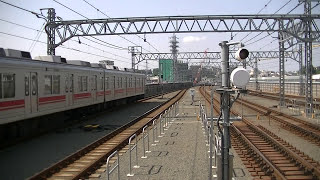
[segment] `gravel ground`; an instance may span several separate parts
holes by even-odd
[[[117,128],[139,116],[156,106],[167,100],[177,93],[169,93],[171,94],[165,95],[163,99],[158,98],[139,103],[123,106],[120,108],[111,112],[106,112],[94,118],[72,126],[67,128],[60,129],[54,132],[49,133],[15,145],[5,149],[0,150],[0,169],[1,179],[12,180],[18,180],[27,178],[56,162],[60,160],[100,138],[108,134]],[[82,127],[88,124],[99,124],[101,128],[90,131],[85,131]]]

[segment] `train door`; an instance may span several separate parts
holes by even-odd
[[[38,78],[37,73],[33,72],[31,72],[31,112],[33,113],[38,111]]]
[[[94,75],[92,78],[92,93],[93,101],[96,101],[97,95],[97,75]]]
[[[73,104],[74,87],[74,74],[67,74],[66,81],[66,96],[67,104],[68,106],[72,106]]]
[[[25,105],[26,113],[34,113],[38,111],[38,77],[36,72],[30,72],[32,73],[27,73],[25,76]]]

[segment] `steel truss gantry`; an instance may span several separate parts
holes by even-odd
[[[315,21],[320,19],[320,15],[305,15],[278,14],[274,15],[212,15],[190,16],[168,16],[146,17],[115,18],[101,19],[94,19],[48,22],[45,29],[54,28],[59,41],[54,45],[57,47],[66,41],[76,36],[109,35],[136,34],[165,33],[188,33],[211,32],[277,32],[281,31],[291,37],[291,36],[304,42],[311,42],[320,38],[319,27]],[[305,37],[304,31],[308,21],[310,21],[311,28],[310,37]],[[279,24],[283,24],[280,28]]]
[[[177,59],[181,60],[198,59],[217,60],[221,60],[221,52],[179,52],[177,55]],[[250,52],[247,63],[246,64],[254,68],[254,64],[253,60],[256,59],[274,59],[279,58],[281,52],[277,51],[250,51]],[[142,53],[140,54],[135,54],[134,57],[136,64],[137,64],[145,60],[150,60],[169,59],[173,59],[173,57],[172,53]],[[284,52],[284,57],[287,58],[297,61],[299,57],[300,56],[299,51],[288,51]],[[229,56],[233,59],[235,59],[235,52],[230,51]]]
[[[305,2],[305,13],[301,15],[299,14],[284,14],[262,15],[212,15],[190,16],[167,16],[145,17],[116,18],[100,19],[92,19],[63,21],[54,19],[55,13],[53,8],[48,10],[48,20],[45,29],[48,36],[48,44],[47,51],[49,55],[55,55],[55,48],[62,44],[73,37],[101,35],[144,34],[159,33],[188,33],[211,32],[278,32],[279,36],[280,46],[279,50],[282,51],[294,45],[292,38],[297,42],[305,42],[306,82],[305,89],[307,106],[306,110],[308,117],[312,111],[313,101],[312,96],[312,75],[311,71],[312,59],[312,42],[320,40],[320,31],[318,25],[320,18],[320,14],[311,14],[311,0],[299,0]],[[282,63],[284,55],[280,51],[280,73],[285,70]],[[281,88],[280,97],[284,93],[284,89]]]

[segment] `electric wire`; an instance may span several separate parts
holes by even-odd
[[[89,19],[89,18],[76,11],[69,7],[56,0],[52,0],[55,2],[66,8],[75,13],[87,19]],[[119,35],[118,36],[120,37],[137,46],[139,46],[139,45],[131,41],[126,38]],[[126,48],[122,47],[122,50],[127,50]],[[112,45],[115,46],[117,45]],[[91,38],[93,38],[92,36]],[[108,44],[110,44],[109,42]],[[118,45],[117,47],[119,47]],[[100,10],[99,11],[100,13]]]
[[[131,62],[129,62],[113,58],[92,53],[83,51],[78,49],[67,47],[63,45],[59,46],[64,49],[72,50],[75,51],[80,52],[82,53],[91,55],[104,58],[110,59],[122,62],[129,64],[131,64]],[[0,30],[0,34],[2,34],[18,38],[31,41],[35,41],[39,43],[46,44],[48,43],[43,41],[42,41],[24,37],[17,35],[12,34],[4,32],[1,32]]]
[[[83,15],[67,6],[61,3],[56,0],[52,0],[55,2],[72,11],[73,12],[74,12],[79,15],[87,19],[89,19],[89,18]],[[128,41],[137,46],[139,46],[139,45],[131,41],[126,38],[119,35],[118,36]],[[99,38],[92,37],[90,37],[100,41],[103,41],[98,39]],[[150,51],[142,47],[142,49],[146,50],[146,51],[150,52]],[[112,45],[115,46],[117,45]],[[122,48],[125,49],[127,48]],[[106,43],[105,41],[104,43]],[[110,44],[109,42],[108,44]],[[99,11],[100,13],[100,10]]]
[[[85,19],[89,19],[89,18],[76,11],[69,7],[56,0],[52,0],[55,2],[71,11],[85,18]],[[112,46],[116,47],[115,50],[117,48],[123,50],[128,50],[126,48],[115,45],[110,43],[104,42],[105,43],[111,46]],[[109,47],[111,48],[113,47]]]
[[[16,5],[14,5],[10,3],[6,2],[2,0],[0,0],[0,2],[1,2],[8,5],[21,10],[31,13],[37,16],[38,17],[43,17],[43,15],[30,10],[20,7]]]
[[[249,45],[253,44],[263,39],[264,39],[274,33],[275,32],[269,33],[267,33],[269,34],[253,42],[249,43],[247,42],[249,42],[263,33],[264,32],[261,32],[252,38],[244,42],[244,44]],[[290,3],[293,0],[289,0],[274,13],[272,14],[275,15],[277,13]],[[302,4],[302,2],[299,3],[292,9],[286,14],[288,14],[294,10]],[[274,39],[273,41],[277,40],[278,39]],[[242,41],[244,38],[241,40]],[[249,44],[246,44],[247,43]]]
[[[39,30],[33,28],[23,25],[19,24],[6,20],[0,18],[0,22],[1,21],[12,24],[18,26],[26,28],[32,30],[39,32]]]
[[[111,19],[113,19],[105,13],[101,11],[93,5],[87,1],[85,0],[83,0],[83,1],[93,8],[95,9],[102,14]],[[146,41],[152,48],[159,52],[160,52],[158,49],[153,46],[150,42]],[[145,39],[141,37],[137,34],[135,34],[136,36],[145,41]]]
[[[265,7],[261,8],[257,14],[260,14],[264,8],[265,9],[272,1],[273,0],[269,0],[264,6]],[[233,36],[231,37],[233,38],[239,34],[239,32],[237,33]],[[246,37],[250,35],[248,33]],[[241,39],[240,41],[242,41]]]
[[[32,30],[38,32],[38,36],[35,37],[38,39],[39,39],[42,34],[45,31],[41,30],[43,28],[43,26],[40,30],[34,29],[34,28],[23,25],[16,23],[6,20],[0,18],[0,20],[5,22],[8,23],[21,27]],[[106,43],[104,44],[88,39],[87,37],[83,37],[81,38],[87,39],[87,40],[100,45],[103,46],[110,48],[110,46],[106,45],[106,44],[110,44],[106,42],[99,39],[95,38],[96,39],[104,43]],[[107,53],[117,56],[124,58],[123,56],[120,56],[113,53],[107,52],[109,51],[105,51],[103,52]],[[70,41],[78,42],[79,41],[73,40]],[[29,52],[31,48],[30,46],[29,50]],[[33,42],[37,42],[39,41],[35,41]],[[111,48],[113,48],[112,46]],[[32,50],[31,51],[32,53]]]
[[[34,40],[39,40],[40,37],[43,31],[42,32],[43,27],[44,29],[45,23],[43,23],[40,29],[37,33],[37,34]],[[34,48],[35,47],[37,42],[35,41],[33,41],[29,48],[29,51],[32,52]]]
[[[299,2],[295,7],[290,10],[287,14],[289,14],[301,5],[303,2]],[[273,40],[262,47],[259,48],[259,50],[260,50],[265,47],[271,44],[275,41],[279,39],[273,39]],[[313,8],[316,7],[315,5]],[[319,2],[318,4],[320,4]],[[250,44],[252,44],[251,42]]]

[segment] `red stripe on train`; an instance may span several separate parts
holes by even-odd
[[[57,100],[62,101],[63,101],[67,98],[66,97],[65,95],[60,95],[62,96],[57,96],[45,97],[41,97],[39,98],[39,102],[40,104],[45,102],[54,101],[59,101]]]
[[[91,93],[83,93],[79,94],[74,94],[74,98],[79,99],[91,97]]]
[[[8,101],[0,102],[0,108],[3,107],[10,107],[20,105],[24,105],[25,104],[25,100],[15,100],[11,101]]]
[[[124,91],[124,89],[116,89],[118,90],[114,90],[115,94],[119,93],[123,93]]]
[[[107,90],[109,91],[101,91],[96,93],[98,96],[109,95],[111,94],[111,90]]]
[[[42,102],[38,104],[40,105],[48,104],[52,103],[65,102],[65,99],[61,100],[57,100],[53,101]]]
[[[19,105],[21,106],[9,107],[1,109],[0,110],[1,111],[9,110],[14,109],[22,108],[26,107],[23,105]]]

